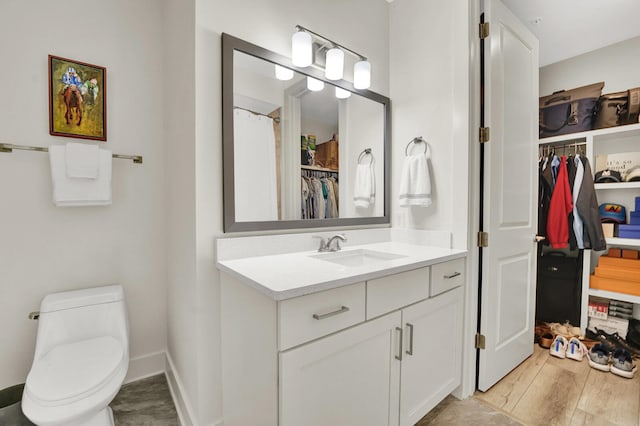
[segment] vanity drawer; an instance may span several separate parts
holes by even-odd
[[[437,264],[431,266],[431,273],[430,296],[432,297],[439,294],[464,284],[465,276],[465,259],[463,258]]]
[[[278,302],[278,311],[279,350],[283,350],[337,331],[358,323],[365,321],[365,282],[355,284]]]
[[[370,319],[419,301],[429,297],[429,267],[426,267],[418,269],[400,273],[376,279],[367,281],[367,319]]]

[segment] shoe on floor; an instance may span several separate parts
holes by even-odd
[[[565,358],[567,349],[568,342],[566,338],[561,335],[557,335],[554,340],[550,348],[550,355],[560,358]]]
[[[633,378],[635,372],[637,368],[634,362],[633,362],[631,353],[625,349],[620,348],[615,350],[612,357],[612,364],[610,368],[612,373],[629,379]]]
[[[588,353],[588,357],[589,365],[593,368],[598,370],[607,372],[610,371],[609,358],[610,353],[610,349],[606,345],[598,343],[591,348]]]
[[[578,361],[582,361],[583,357],[588,354],[588,350],[584,343],[577,338],[573,337],[568,341],[568,346],[566,350],[566,358],[572,359]]]
[[[544,333],[540,338],[539,344],[542,348],[546,349],[550,349],[551,346],[553,342],[553,335],[549,333]]]

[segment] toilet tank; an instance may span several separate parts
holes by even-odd
[[[46,353],[54,346],[102,336],[109,335],[121,342],[128,357],[129,337],[129,324],[123,289],[120,285],[106,286],[49,294],[41,302],[35,353],[35,359]]]

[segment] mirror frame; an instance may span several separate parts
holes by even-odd
[[[356,90],[351,82],[344,80],[331,81],[326,79],[322,70],[312,67],[300,68],[293,65],[290,59],[286,57],[225,33],[222,33],[222,111],[223,155],[223,192],[224,232],[238,232],[299,229],[366,225],[375,224],[390,224],[391,176],[390,170],[391,162],[391,107],[389,98],[369,90]],[[332,85],[337,86],[379,103],[383,105],[384,125],[384,162],[383,169],[384,181],[384,210],[382,216],[345,218],[315,219],[239,222],[235,221],[234,142],[234,126],[233,119],[234,97],[234,80],[233,75],[235,50],[263,60],[289,68],[301,74],[313,77]]]

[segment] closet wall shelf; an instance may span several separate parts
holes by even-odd
[[[625,247],[640,247],[640,239],[622,238],[615,237],[613,238],[606,238],[606,242],[608,246]]]
[[[594,184],[594,188],[600,190],[605,189],[603,190],[612,189],[631,189],[640,188],[640,181],[632,181],[634,182],[604,183],[598,183]]]
[[[314,166],[308,166],[300,165],[301,169],[317,171],[333,172],[336,173],[340,170],[338,169],[333,169],[320,167]]]
[[[17,145],[5,143],[0,143],[0,152],[9,153],[13,152],[13,150],[22,150],[42,152],[48,152],[48,148],[44,147],[21,145]],[[112,154],[112,158],[132,160],[134,163],[139,164],[143,163],[143,157],[138,155],[130,155],[116,154]]]
[[[622,293],[612,292],[604,290],[595,289],[589,288],[588,294],[591,296],[595,296],[603,298],[610,299],[618,300],[633,303],[640,303],[640,296],[638,296]]]
[[[609,137],[614,138],[621,136],[620,133],[625,133],[625,136],[632,136],[636,135],[640,136],[640,123],[636,124],[632,124],[588,131],[562,135],[539,139],[539,144],[546,144],[558,142],[566,142],[574,140],[583,140],[588,137],[597,137],[599,142],[605,140]]]

